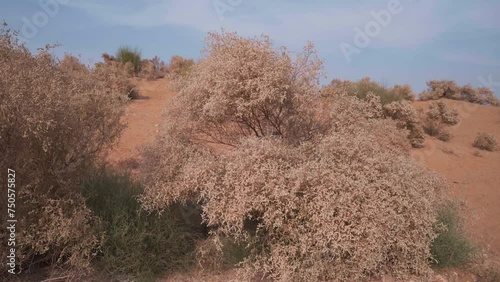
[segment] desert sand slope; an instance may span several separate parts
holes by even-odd
[[[477,149],[471,146],[478,132],[485,132],[494,135],[500,143],[500,107],[483,106],[459,101],[446,100],[449,106],[459,111],[462,121],[457,125],[449,129],[453,136],[449,142],[443,142],[431,137],[426,138],[425,148],[413,150],[413,156],[424,163],[430,168],[446,177],[451,187],[452,195],[465,202],[469,211],[468,225],[474,238],[500,257],[500,151],[490,152]],[[430,102],[415,102],[414,107],[427,109]]]

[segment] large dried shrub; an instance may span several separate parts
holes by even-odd
[[[259,273],[278,281],[357,281],[388,271],[402,277],[412,274],[427,276],[431,271],[428,264],[431,243],[435,237],[436,209],[446,182],[410,158],[406,131],[398,128],[398,121],[383,118],[381,99],[371,94],[364,100],[348,95],[342,95],[311,108],[319,99],[316,79],[321,69],[310,48],[295,62],[284,52],[274,52],[268,38],[246,39],[230,34],[209,34],[207,56],[196,65],[166,116],[167,120],[156,143],[145,150],[142,174],[146,187],[142,202],[147,210],[161,210],[172,203],[197,200],[202,208],[204,218],[215,240],[229,238],[248,243],[250,253],[242,264],[242,271],[250,276]],[[224,144],[230,143],[231,147],[209,146],[207,142],[200,143],[200,134],[208,135]]]
[[[446,129],[447,126],[452,126],[457,124],[461,121],[457,110],[449,108],[447,103],[441,100],[433,102],[429,105],[429,109],[424,118],[424,130],[427,134],[438,137],[441,141],[448,141],[451,137],[450,133]]]
[[[262,137],[276,135],[291,141],[298,142],[310,139],[318,129],[313,122],[314,99],[317,95],[321,62],[317,57],[312,45],[306,46],[303,54],[299,54],[295,60],[289,52],[273,48],[271,40],[266,37],[249,39],[240,37],[233,33],[211,33],[207,38],[207,44],[204,57],[193,68],[191,72],[186,78],[181,80],[178,96],[174,104],[179,105],[173,109],[182,109],[182,113],[173,113],[169,115],[185,115],[182,126],[189,127],[200,140],[230,145],[234,145],[242,137],[251,136]]]
[[[469,84],[462,86],[458,86],[454,81],[448,80],[433,80],[427,82],[428,89],[424,91],[420,94],[420,99],[425,101],[426,100],[437,100],[443,98],[459,100],[486,105],[491,105],[496,106],[500,105],[499,100],[495,97],[494,93],[491,89],[484,87],[479,87],[475,88]]]
[[[89,267],[89,261],[100,242],[100,236],[92,231],[89,224],[96,220],[86,207],[79,191],[79,183],[99,155],[106,150],[119,135],[123,127],[120,121],[122,107],[115,92],[110,91],[104,82],[95,79],[83,69],[75,69],[80,75],[72,75],[63,63],[59,69],[48,48],[34,55],[24,46],[18,43],[16,36],[6,29],[0,31],[0,156],[0,167],[5,172],[9,167],[17,171],[16,185],[17,248],[18,266],[64,263],[77,267]],[[5,187],[6,178],[2,178],[1,185]],[[72,60],[70,65],[81,66]],[[6,214],[2,213],[1,217],[4,223]],[[5,248],[1,248],[4,257]],[[3,194],[2,202],[6,202]]]

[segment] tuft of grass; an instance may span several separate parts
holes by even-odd
[[[474,248],[463,228],[460,218],[458,208],[454,205],[450,204],[446,204],[439,210],[437,219],[436,230],[438,230],[438,236],[431,245],[431,252],[432,256],[431,263],[438,268],[447,267],[461,267],[473,257],[474,253]]]
[[[116,54],[116,59],[122,63],[124,64],[128,63],[128,62],[132,64],[134,68],[134,72],[137,74],[139,73],[141,64],[141,51],[137,48],[132,48],[128,46],[123,46],[118,49],[118,50]]]
[[[246,242],[242,241],[238,241],[234,239],[230,238],[224,238],[222,241],[222,264],[224,268],[231,268],[241,262],[250,255],[250,248]]]
[[[177,270],[185,269],[195,262],[194,258],[195,242],[199,236],[198,232],[188,226],[179,215],[177,207],[172,206],[165,209],[161,215],[147,213],[142,211],[138,198],[143,191],[143,186],[132,181],[128,175],[112,172],[105,169],[100,169],[89,179],[83,184],[83,193],[86,198],[86,204],[101,221],[100,229],[104,235],[104,242],[95,262],[97,267],[109,275],[130,275],[142,279],[149,280],[160,275],[167,274]]]

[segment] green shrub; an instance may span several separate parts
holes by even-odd
[[[105,235],[104,242],[96,261],[97,266],[108,274],[112,275],[121,274],[126,274],[144,278],[151,278],[155,276],[186,268],[194,262],[194,255],[195,241],[200,234],[185,224],[178,212],[178,207],[170,206],[160,215],[147,213],[140,210],[140,204],[136,198],[143,192],[142,186],[132,181],[127,175],[110,172],[102,168],[90,179],[85,183],[83,188],[86,199],[86,204],[101,221],[101,229]]]
[[[222,261],[223,267],[229,268],[233,267],[242,261],[250,255],[250,249],[247,243],[243,241],[238,241],[234,239],[230,238],[226,238],[222,240],[223,245],[222,246]]]
[[[344,80],[335,79],[327,86],[323,90],[323,94],[329,95],[340,92],[346,92],[361,99],[365,99],[370,92],[379,97],[383,106],[394,102],[406,100],[411,101],[415,100],[415,95],[409,85],[396,85],[393,87],[386,87],[372,80],[368,77],[365,77],[360,80],[355,82]]]
[[[451,204],[448,204],[439,209],[436,227],[438,235],[431,246],[432,262],[436,267],[458,267],[462,266],[470,260],[474,253],[474,248],[466,235],[462,225],[457,207]]]
[[[116,54],[116,59],[120,62],[124,64],[128,62],[130,62],[134,67],[134,71],[136,74],[139,73],[141,65],[141,54],[140,50],[136,48],[132,48],[127,46],[124,46],[119,48]]]

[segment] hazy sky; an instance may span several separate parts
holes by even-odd
[[[64,0],[20,1],[0,0],[0,20],[5,20],[11,28],[18,29],[30,48],[34,50],[48,43],[59,43],[63,45],[55,51],[59,55],[68,52],[80,55],[85,62],[98,61],[103,52],[114,53],[119,46],[128,45],[141,49],[144,57],[160,56],[166,61],[174,54],[195,58],[199,57],[206,31],[226,29],[248,37],[264,33],[271,36],[278,45],[284,45],[298,52],[309,40],[315,42],[320,56],[324,60],[327,77],[323,82],[327,82],[334,78],[354,80],[367,76],[387,85],[409,83],[417,93],[426,88],[425,81],[432,79],[452,79],[461,84],[471,83],[475,86],[484,85],[492,88],[500,97],[500,0],[467,1],[463,0],[373,0],[369,1],[283,0],[112,0],[108,1],[88,0]]]

